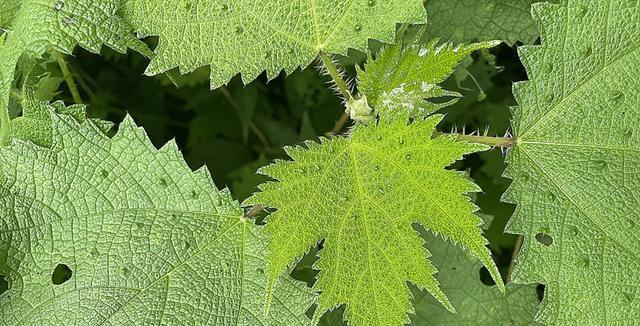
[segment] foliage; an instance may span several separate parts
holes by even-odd
[[[453,101],[437,104],[429,102],[428,99],[447,96],[457,96],[457,93],[444,90],[438,85],[451,74],[460,61],[476,50],[488,48],[498,44],[490,42],[467,45],[437,44],[435,41],[423,46],[412,44],[406,48],[396,44],[384,48],[375,60],[370,57],[364,71],[358,69],[358,85],[361,92],[367,96],[369,103],[379,111],[386,110],[400,110],[407,111],[412,115],[423,116],[455,102]]]
[[[442,273],[438,274],[441,287],[448,295],[452,303],[457,308],[458,314],[452,314],[445,310],[439,302],[425,292],[412,287],[413,299],[416,311],[412,318],[412,325],[528,325],[533,324],[534,313],[539,302],[535,294],[535,286],[529,285],[508,285],[505,295],[496,288],[485,284],[486,280],[478,280],[478,271],[482,266],[454,245],[446,242],[430,234],[424,229],[420,228],[419,232],[431,249],[433,263]]]
[[[639,117],[637,72],[639,68],[640,4],[632,1],[601,1],[588,3],[572,0],[558,4],[542,4],[534,6],[534,15],[542,31],[543,45],[521,48],[521,58],[532,80],[516,85],[514,90],[519,106],[514,112],[514,132],[518,141],[510,153],[508,173],[514,180],[507,198],[518,205],[507,230],[526,235],[522,253],[518,258],[514,281],[525,283],[537,282],[547,284],[544,301],[537,319],[546,324],[586,324],[601,325],[617,322],[631,324],[640,321],[640,302],[636,298],[640,261],[637,256],[638,220],[636,211],[639,206],[637,185],[640,181],[637,171],[639,134],[634,130]]]
[[[427,0],[426,5],[429,16],[428,34],[432,37],[440,37],[458,42],[485,41],[496,39],[504,40],[510,44],[521,41],[527,44],[531,43],[538,37],[538,32],[530,13],[531,4],[541,0]]]
[[[52,113],[51,117],[54,133],[50,148],[39,147],[30,142],[17,141],[0,152],[3,181],[1,202],[3,247],[0,258],[4,263],[0,271],[16,283],[0,300],[3,324],[58,324],[73,320],[83,323],[148,324],[202,323],[253,325],[305,324],[304,310],[314,301],[310,291],[286,278],[281,280],[274,291],[274,302],[269,309],[265,306],[267,281],[265,259],[259,254],[264,250],[266,238],[261,230],[243,217],[243,212],[227,191],[217,191],[205,168],[192,173],[180,156],[174,142],[157,151],[130,117],[125,119],[111,140],[92,122],[79,123],[74,117]],[[61,284],[52,283],[49,272],[61,263],[72,272],[73,279]]]
[[[116,13],[119,8],[119,0],[98,1],[94,0],[48,0],[43,3],[30,1],[20,1],[18,6],[18,0],[9,0],[3,9],[12,22],[4,42],[0,47],[0,109],[0,120],[4,127],[0,128],[0,141],[8,141],[8,134],[9,116],[4,109],[9,105],[9,96],[15,70],[19,60],[24,55],[38,58],[48,49],[53,49],[65,53],[71,53],[77,44],[85,49],[99,54],[101,46],[105,44],[118,51],[123,52],[129,47],[134,48],[146,53],[145,46],[128,32],[128,28]]]
[[[461,156],[485,148],[454,141],[452,137],[441,136],[433,140],[429,139],[439,118],[433,117],[423,121],[416,121],[407,127],[404,119],[356,128],[348,137],[325,141],[321,144],[308,143],[305,148],[288,148],[287,153],[296,161],[279,163],[264,168],[260,171],[280,182],[261,185],[261,191],[249,200],[249,204],[267,204],[280,209],[269,217],[267,228],[272,240],[269,250],[269,271],[273,281],[295,258],[300,256],[319,240],[325,239],[325,249],[320,254],[318,266],[322,271],[315,289],[322,292],[319,310],[323,311],[343,303],[347,304],[346,316],[352,325],[368,325],[401,324],[405,319],[405,312],[410,309],[408,293],[403,285],[408,280],[427,290],[449,309],[454,311],[432,275],[436,271],[426,260],[430,254],[420,249],[421,243],[411,225],[415,221],[470,251],[490,269],[496,279],[500,280],[478,228],[479,218],[473,214],[475,209],[463,195],[477,189],[457,173],[443,169]],[[354,275],[352,270],[363,269],[363,273]],[[447,188],[436,187],[440,184],[446,184]],[[292,193],[302,194],[297,199]]]
[[[307,67],[320,51],[343,54],[350,48],[365,50],[369,38],[390,42],[394,37],[394,23],[424,23],[424,15],[421,0],[326,0],[293,2],[286,0],[263,2],[258,5],[252,1],[219,1],[209,0],[196,3],[176,0],[158,2],[151,0],[130,0],[125,3],[123,13],[125,18],[141,36],[158,35],[161,42],[156,50],[157,56],[147,70],[147,74],[155,74],[179,67],[181,72],[188,72],[205,65],[211,65],[211,87],[215,88],[226,83],[234,75],[241,73],[244,82],[250,82],[265,70],[268,79],[274,78],[283,70],[288,74],[300,67]]]
[[[634,77],[639,71],[640,2],[633,0],[452,0],[354,0],[274,1],[6,0],[0,2],[0,325],[26,324],[371,325],[528,325],[532,324],[583,325],[633,324],[639,321],[637,240],[638,220],[637,126],[640,88]]]
[[[475,49],[490,46],[481,44],[456,48],[444,45],[435,50],[432,43],[425,48],[410,47],[406,52],[393,45],[360,72],[361,89],[380,113],[379,122],[359,125],[349,132],[349,137],[324,140],[319,144],[307,143],[305,148],[288,148],[287,153],[294,161],[283,161],[262,169],[262,173],[279,181],[261,186],[261,191],[244,204],[265,204],[279,209],[269,219],[266,230],[272,237],[269,259],[270,272],[274,280],[296,258],[322,239],[326,241],[317,267],[323,271],[315,288],[321,292],[320,312],[346,302],[346,318],[354,325],[401,324],[410,306],[403,284],[408,280],[426,289],[450,310],[454,310],[432,275],[436,270],[425,261],[429,254],[415,248],[420,247],[411,224],[417,222],[434,232],[468,250],[490,270],[492,276],[504,291],[501,279],[486,247],[486,242],[477,228],[481,221],[473,214],[476,209],[463,194],[478,190],[462,177],[443,168],[466,154],[485,149],[483,145],[472,145],[454,141],[456,137],[444,136],[430,139],[440,119],[436,115],[425,120],[418,119],[407,125],[409,116],[429,113],[434,111],[424,99],[444,94],[435,83],[444,79],[456,63]],[[365,268],[364,275],[353,275],[352,270]],[[380,71],[391,71],[395,73],[385,74]]]

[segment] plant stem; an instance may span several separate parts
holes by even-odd
[[[346,124],[349,120],[349,116],[346,112],[344,113],[343,113],[339,119],[335,124],[333,129],[327,133],[330,135],[335,135],[340,134]]]
[[[63,55],[59,53],[55,53],[56,60],[60,68],[66,83],[68,87],[73,99],[76,104],[82,104],[83,102],[79,92],[72,75],[66,62]]]
[[[456,135],[458,140],[462,141],[466,141],[472,143],[482,144],[494,147],[509,147],[513,146],[516,142],[516,138],[501,137],[479,136],[474,135],[456,134],[441,133],[437,132],[434,136],[445,135]]]
[[[347,83],[343,80],[341,75],[338,69],[334,64],[331,58],[325,52],[320,52],[319,55],[323,64],[332,78],[334,82],[338,88],[342,96],[348,101],[352,100],[352,96]]]
[[[506,284],[508,285],[511,281],[511,276],[515,266],[515,260],[519,252],[523,242],[523,235],[519,235],[516,242],[512,255],[511,261],[506,275]]]
[[[9,100],[8,98],[6,105],[6,107],[2,108],[0,108],[0,145],[4,145],[5,142],[7,138],[9,131],[10,118],[9,113]],[[6,95],[10,96],[9,94]]]
[[[267,149],[271,148],[268,138],[264,134],[257,126],[252,120],[250,123],[250,128],[252,131],[258,138],[264,147]],[[219,88],[220,91],[234,109],[238,112],[240,111],[240,108],[235,100],[225,86]]]

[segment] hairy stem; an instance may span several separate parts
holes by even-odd
[[[343,80],[341,75],[338,69],[334,64],[331,58],[326,53],[320,52],[319,55],[323,64],[332,78],[334,82],[338,88],[342,96],[348,101],[352,100],[352,96],[347,83]]]
[[[346,112],[344,113],[343,113],[339,119],[335,124],[333,129],[327,134],[331,135],[336,135],[341,133],[344,128],[344,127],[349,120],[349,116]]]
[[[452,134],[457,136],[457,140],[466,141],[472,143],[482,144],[494,147],[509,147],[513,146],[516,142],[516,138],[502,137],[478,136],[476,135]],[[444,133],[436,133],[436,135],[447,135]]]
[[[60,68],[66,83],[68,87],[73,99],[76,104],[82,104],[83,102],[73,77],[65,60],[63,55],[59,53],[55,53],[56,60]]]

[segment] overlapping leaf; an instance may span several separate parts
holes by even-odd
[[[393,40],[396,22],[423,23],[425,15],[421,0],[330,0],[296,1],[283,0],[258,2],[246,0],[237,1],[219,0],[209,0],[196,2],[177,0],[166,1],[142,0],[128,0],[123,15],[141,35],[159,35],[160,44],[156,51],[157,57],[146,71],[153,75],[179,66],[184,73],[205,65],[211,65],[211,88],[225,84],[233,76],[241,72],[244,82],[250,82],[265,70],[270,80],[284,70],[289,73],[298,68],[307,66],[320,51],[343,54],[350,48],[365,50],[369,37],[389,42]]]
[[[507,198],[519,204],[507,230],[525,235],[525,242],[517,261],[514,280],[521,283],[546,283],[546,293],[537,321],[552,325],[579,325],[636,324],[640,322],[640,272],[640,214],[640,133],[636,130],[640,115],[640,84],[637,77],[640,73],[640,2],[625,0],[565,0],[560,5],[548,4],[534,5],[533,14],[542,33],[542,46],[523,47],[520,54],[532,81],[516,85],[515,93],[519,106],[515,111],[514,127],[517,143],[509,156],[510,163],[508,173],[514,180]]]
[[[36,144],[43,146],[48,146],[51,144],[53,135],[50,110],[52,109],[59,114],[65,114],[73,117],[79,122],[83,122],[87,119],[86,114],[86,106],[82,105],[77,105],[65,106],[61,100],[50,104],[37,98],[38,84],[45,73],[40,66],[36,65],[26,74],[20,94],[20,100],[22,107],[22,111],[20,116],[12,120],[9,129],[9,139],[17,139],[28,140]],[[98,119],[91,119],[96,126],[106,133],[113,127],[113,123]]]
[[[480,282],[478,270],[483,266],[459,248],[436,237],[421,229],[421,233],[429,247],[432,254],[431,259],[440,272],[437,276],[441,287],[458,311],[454,314],[443,308],[439,302],[423,291],[412,287],[415,314],[411,316],[413,326],[431,325],[473,325],[477,326],[484,325],[488,326],[501,325],[534,325],[533,319],[539,304],[535,285],[509,285],[506,289],[506,294],[501,292],[494,286],[489,286]]]
[[[103,43],[123,53],[129,46],[144,52],[144,48],[134,36],[130,33],[128,28],[116,14],[120,6],[121,0],[48,0],[44,1],[24,0],[9,0],[2,8],[12,12],[12,22],[3,45],[0,45],[0,110],[5,111],[9,101],[9,93],[14,77],[15,66],[22,55],[26,55],[38,57],[48,49],[53,49],[69,54],[77,45],[98,54]],[[0,137],[6,140],[7,128],[3,127],[4,134]],[[2,116],[2,121],[8,121],[8,117]],[[10,8],[14,4],[18,9]]]
[[[521,41],[527,44],[534,42],[538,35],[538,31],[530,14],[531,4],[541,0],[428,0],[425,5],[429,17],[428,34],[432,37],[438,37],[459,42],[486,41],[498,39],[510,44]]]
[[[3,177],[0,193],[0,272],[9,282],[9,290],[0,296],[0,325],[60,325],[64,324],[167,325],[183,324],[246,325],[292,325],[310,323],[304,314],[315,298],[304,285],[282,277],[276,284],[270,308],[266,309],[267,278],[265,257],[266,238],[261,229],[244,219],[242,210],[226,191],[218,191],[205,168],[192,173],[172,142],[157,151],[138,127],[127,117],[113,138],[109,138],[91,121],[80,123],[66,115],[51,114],[54,132],[50,148],[39,147],[30,142],[18,141],[0,149],[0,165]],[[64,264],[72,273],[70,279],[61,284],[52,284],[52,271]]]

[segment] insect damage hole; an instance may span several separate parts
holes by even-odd
[[[52,283],[55,285],[60,285],[66,282],[71,278],[73,273],[71,269],[65,264],[58,264],[55,268],[52,274]]]
[[[0,295],[1,295],[9,289],[9,283],[5,275],[0,275]]]
[[[492,286],[496,284],[492,277],[490,273],[486,268],[487,267],[483,267],[479,269],[479,276],[480,280],[483,284],[488,286]]]
[[[537,241],[545,246],[550,246],[553,242],[553,238],[547,234],[540,232],[542,233],[538,233],[534,236]]]

